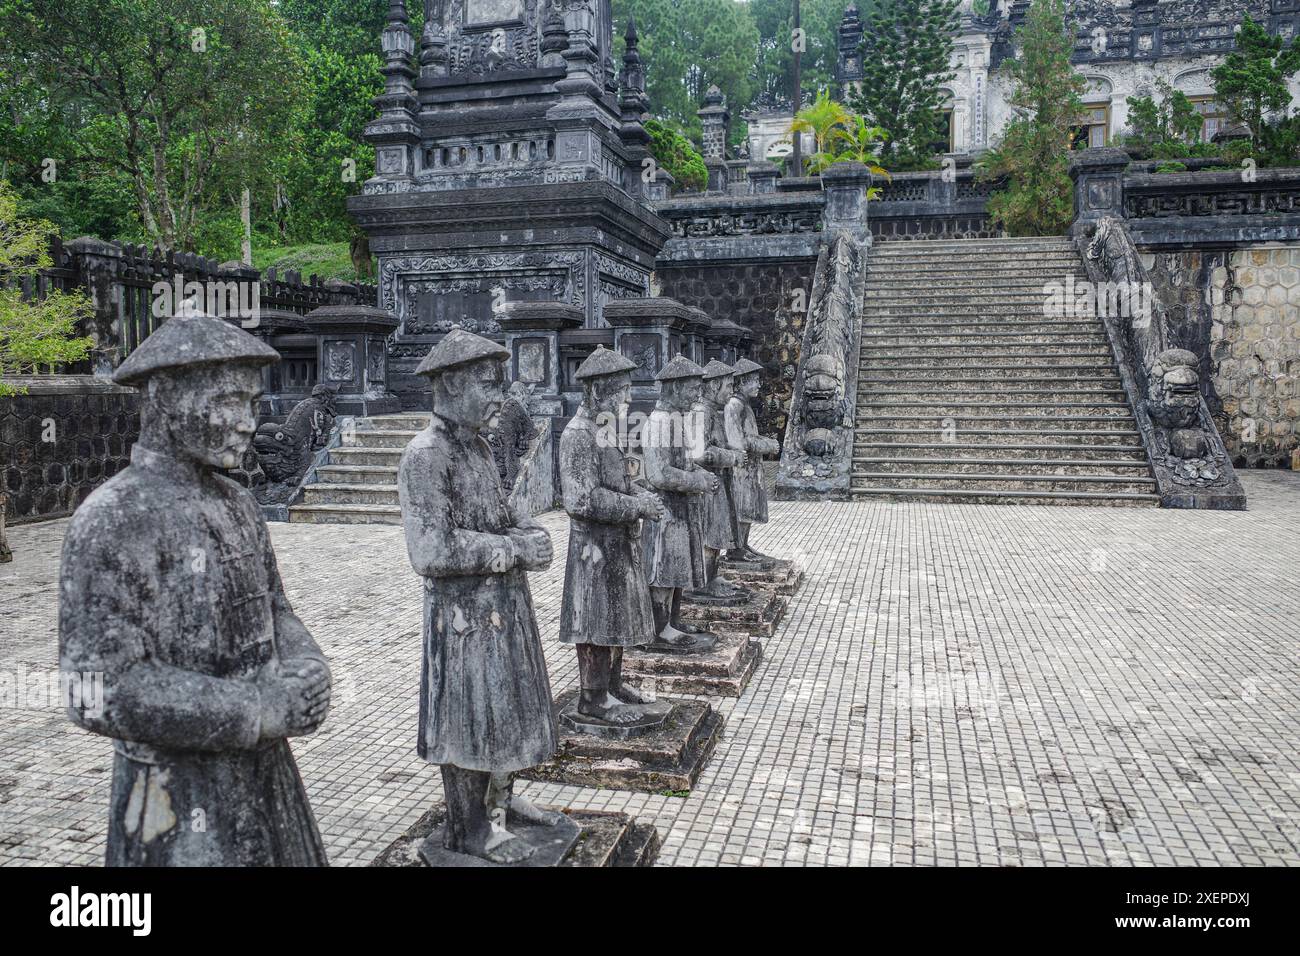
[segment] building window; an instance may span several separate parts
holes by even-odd
[[[1105,147],[1109,140],[1110,114],[1110,105],[1085,105],[1081,123],[1074,127],[1074,135],[1072,145],[1074,149]]]
[[[1189,101],[1202,116],[1202,127],[1197,141],[1207,143],[1212,142],[1214,136],[1228,124],[1227,112],[1218,104],[1214,101],[1212,96],[1189,97]]]
[[[955,152],[955,122],[953,109],[947,108],[941,110],[942,117],[938,127],[940,135],[931,145],[931,152],[937,154]]]

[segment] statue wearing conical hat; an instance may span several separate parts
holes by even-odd
[[[432,380],[433,412],[431,423],[404,449],[399,468],[399,495],[409,559],[425,583],[422,677],[420,691],[418,754],[428,762],[441,765],[447,809],[444,848],[504,865],[521,862],[536,849],[509,829],[522,823],[557,827],[566,817],[535,807],[513,791],[513,772],[544,762],[556,751],[558,739],[547,672],[526,574],[552,563],[550,535],[528,516],[513,511],[484,434],[506,401],[504,360],[510,355],[501,345],[456,327],[425,358],[416,371]]]
[[[621,680],[623,648],[653,643],[657,632],[640,544],[641,519],[661,519],[666,512],[658,495],[633,486],[620,421],[631,396],[633,361],[600,346],[581,365],[574,376],[584,388],[583,402],[560,436],[559,466],[564,507],[571,521],[560,624],[560,641],[576,645],[581,687],[576,711],[589,720],[629,728],[647,720],[649,702]]]
[[[704,554],[703,497],[717,490],[719,478],[695,464],[690,450],[701,442],[698,417],[693,410],[703,389],[703,368],[679,354],[658,373],[661,394],[642,431],[644,474],[650,489],[658,494],[664,505],[664,516],[646,520],[642,537],[648,582],[651,588],[657,638],[649,649],[693,653],[711,650],[717,643],[716,635],[691,629],[679,618],[683,591],[703,588],[707,583]]]
[[[115,740],[107,854],[109,866],[324,866],[326,853],[287,739],[316,731],[328,714],[332,678],[325,657],[287,601],[261,510],[251,493],[219,472],[239,465],[253,435],[263,366],[278,360],[277,353],[231,323],[187,309],[167,321],[126,359],[113,378],[141,390],[141,430],[128,467],[97,489],[74,514],[65,542],[60,581],[60,668],[70,674],[102,674],[105,693],[99,707],[70,700],[69,715],[82,727]]]
[[[727,446],[724,421],[724,408],[732,393],[733,368],[715,359],[704,367],[702,394],[692,410],[698,418],[698,433],[702,438],[692,450],[692,460],[718,477],[717,487],[703,497],[703,541],[705,552],[706,585],[690,596],[711,599],[732,599],[748,597],[748,592],[724,580],[720,573],[720,555],[736,547],[738,535],[731,491],[733,469],[748,462],[747,452],[733,449]]]
[[[734,469],[732,482],[733,500],[738,526],[738,542],[727,557],[737,561],[772,561],[748,545],[752,523],[766,523],[768,519],[768,500],[762,477],[762,458],[778,456],[780,448],[778,440],[760,435],[751,402],[759,395],[762,366],[748,359],[740,359],[734,366],[736,373],[736,389],[726,405],[724,415],[725,433],[728,446],[734,450],[747,452],[748,460]]]

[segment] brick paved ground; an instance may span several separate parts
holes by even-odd
[[[665,839],[663,864],[1300,864],[1300,783],[1297,631],[1300,626],[1300,474],[1248,472],[1242,476],[1253,508],[1248,513],[887,503],[778,504],[754,544],[771,553],[797,556],[809,574],[743,699],[718,702],[728,719],[726,739],[687,798],[527,784],[526,793],[545,802],[632,812],[657,823]],[[420,592],[397,527],[277,525],[272,534],[292,602],[334,662],[338,704],[322,733],[294,745],[334,863],[365,864],[438,797],[437,773],[414,757]],[[0,862],[86,865],[101,860],[111,744],[72,727],[56,709],[7,706],[0,722]],[[49,669],[55,657],[57,555],[66,521],[10,529],[17,562],[0,567],[0,673]],[[562,563],[532,578],[543,635],[556,634]],[[572,650],[549,639],[546,652],[557,692],[576,681]],[[562,556],[566,519],[546,516]]]

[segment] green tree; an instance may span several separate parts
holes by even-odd
[[[1128,97],[1130,133],[1123,138],[1123,144],[1142,150],[1157,159],[1174,159],[1191,156],[1212,155],[1215,149],[1212,144],[1196,142],[1204,123],[1201,115],[1183,92],[1172,88],[1161,79],[1156,84],[1160,102],[1151,96]]]
[[[792,38],[793,6],[790,0],[749,0],[749,6],[758,34],[758,45],[755,63],[756,95],[779,101],[789,101],[792,95],[794,58]],[[813,90],[831,86],[834,82],[838,56],[838,28],[848,0],[801,0],[800,19],[804,35],[804,49],[800,58],[801,80],[804,89]]]
[[[943,138],[943,84],[952,79],[949,62],[953,47],[953,36],[960,26],[959,0],[878,0],[866,17],[862,54],[863,78],[860,88],[850,102],[854,109],[874,124],[889,130],[892,138],[883,145],[881,159],[893,168],[924,168],[933,165],[934,144]]]
[[[1290,109],[1291,99],[1287,81],[1300,67],[1300,48],[1270,33],[1247,14],[1236,37],[1236,49],[1210,72],[1216,88],[1216,100],[1224,106],[1233,122],[1243,124],[1249,130],[1253,152],[1263,162],[1274,166],[1294,162],[1300,141],[1300,116]]]
[[[673,175],[679,189],[702,190],[707,184],[707,169],[700,153],[686,137],[678,131],[658,120],[650,119],[644,125],[651,138],[650,150],[659,165]]]
[[[1069,58],[1073,48],[1073,34],[1065,29],[1063,0],[1034,0],[1025,22],[1016,35],[1022,52],[1006,65],[1014,85],[1009,101],[1017,114],[1005,131],[1002,139],[981,164],[981,174],[986,178],[1005,177],[1005,185],[989,198],[988,211],[1012,235],[1060,235],[1073,220],[1072,184],[1068,173],[1072,131],[1082,113],[1081,96],[1087,82],[1072,69]]]
[[[51,223],[20,218],[18,210],[18,195],[7,181],[0,180],[0,375],[18,375],[80,361],[88,356],[90,339],[76,335],[78,326],[92,315],[91,302],[83,295],[51,290],[40,301],[23,301],[22,286],[23,280],[34,280],[40,271],[50,267],[49,242],[56,229]],[[0,397],[26,392],[22,386],[0,380]]]
[[[729,0],[614,0],[613,7],[617,41],[616,57],[622,57],[622,28],[630,14],[634,16],[640,38],[639,49],[646,67],[647,93],[653,115],[672,122],[697,142],[701,133],[697,112],[709,87],[716,84],[726,97],[729,109],[735,114],[750,102],[755,85],[754,74],[758,35],[748,4]]]
[[[880,152],[883,144],[888,138],[888,132],[880,127],[872,125],[863,116],[851,115],[847,122],[834,128],[831,136],[834,155],[833,163],[856,162],[867,166],[871,173],[887,180],[891,178],[889,173],[881,164]],[[871,186],[868,190],[868,200],[876,199],[880,192],[879,187]]]
[[[129,184],[144,235],[163,249],[193,248],[200,231],[200,215],[213,205],[236,206],[241,189],[266,184],[296,99],[302,70],[285,25],[271,0],[61,0],[57,4],[34,0],[5,0],[0,5],[0,27],[5,55],[24,64],[72,135],[65,141],[72,153],[57,158],[123,178]]]
[[[806,173],[817,174],[835,161],[834,144],[836,131],[846,127],[852,122],[852,114],[839,102],[831,98],[829,90],[823,89],[818,94],[814,102],[800,109],[795,115],[787,131],[792,140],[796,134],[811,133],[814,140],[814,154],[804,158]]]

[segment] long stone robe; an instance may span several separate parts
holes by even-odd
[[[723,551],[737,547],[731,491],[733,465],[739,462],[739,456],[727,447],[722,408],[703,400],[694,407],[693,414],[698,417],[698,434],[704,436],[693,451],[692,458],[696,464],[715,474],[719,479],[716,490],[704,494],[701,503],[703,518],[703,543],[706,548]]]
[[[559,638],[563,643],[605,646],[636,646],[653,642],[655,635],[652,604],[643,563],[640,534],[641,509],[633,490],[624,452],[616,443],[599,441],[597,427],[585,407],[580,407],[561,435],[559,458],[564,509],[570,515],[570,530],[560,622]]]
[[[526,574],[509,532],[538,527],[530,518],[512,513],[487,441],[434,415],[431,425],[409,442],[399,466],[399,495],[409,556],[414,570],[425,579],[422,680],[420,690],[418,754],[429,762],[473,770],[505,772],[527,768],[547,760],[557,749],[558,735],[552,711],[551,692]]]
[[[768,498],[763,485],[761,458],[777,455],[781,449],[777,440],[760,436],[752,406],[744,396],[735,393],[727,402],[724,413],[726,443],[732,450],[749,452],[747,464],[735,466],[732,477],[732,487],[738,521],[750,523],[764,523],[768,521]]]
[[[698,589],[707,585],[703,548],[703,515],[696,477],[698,470],[688,457],[687,440],[678,414],[666,406],[657,406],[647,420],[642,433],[644,473],[650,488],[661,496],[666,513],[662,519],[645,521],[642,534],[647,580],[651,587]]]
[[[262,669],[325,658],[286,600],[265,523],[251,494],[230,479],[136,445],[131,466],[96,490],[74,514],[64,545],[60,595],[60,667],[66,672],[103,673],[104,703],[101,714],[71,705],[68,715],[87,730],[116,739],[106,863],[110,865],[308,866],[326,864],[324,848],[287,739],[261,741],[261,698],[253,680]]]

